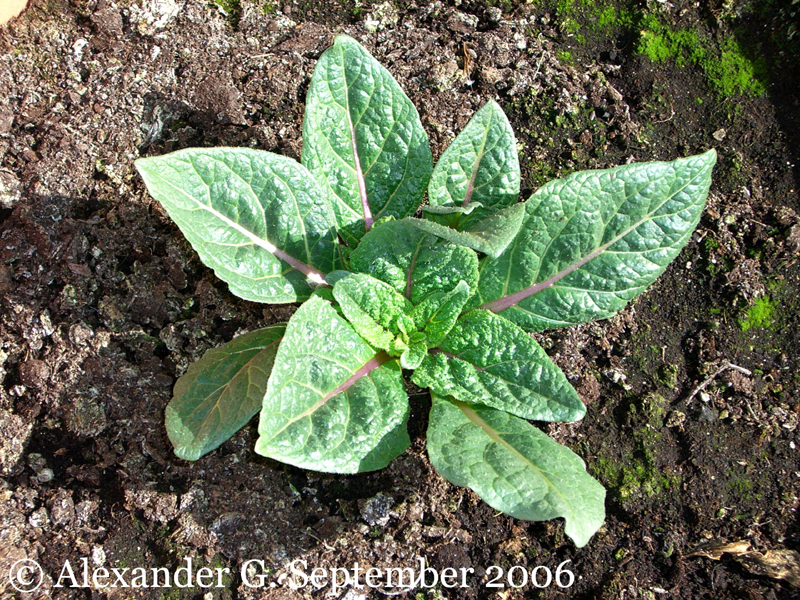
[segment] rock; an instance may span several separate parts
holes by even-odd
[[[785,242],[787,249],[793,252],[800,252],[800,225],[794,225],[791,229],[787,237]]]
[[[456,33],[467,34],[474,32],[476,30],[478,23],[478,17],[457,11],[454,11],[447,20],[447,27],[452,31]]]
[[[493,25],[499,24],[502,19],[503,15],[502,11],[499,7],[491,6],[486,9],[485,13],[485,17],[488,22]]]
[[[19,181],[13,173],[4,170],[0,170],[0,208],[5,209],[12,209],[18,202],[21,198],[21,187]],[[2,126],[2,115],[0,115],[0,126]]]
[[[26,423],[21,417],[3,409],[0,409],[0,475],[7,476],[18,472],[21,466],[20,461],[32,429],[32,423]]]
[[[44,361],[34,359],[30,359],[20,365],[19,372],[20,379],[25,386],[36,389],[43,387],[47,382],[50,376],[50,369]]]
[[[76,517],[76,513],[71,491],[62,488],[58,490],[55,496],[50,500],[48,504],[50,511],[51,519],[54,525],[59,526],[68,526],[72,524]]]
[[[133,4],[128,8],[131,25],[132,23],[141,35],[153,35],[158,31],[165,28],[174,20],[185,5],[185,1],[177,0],[144,0],[141,5]]]
[[[394,506],[395,502],[392,497],[380,493],[375,496],[365,501],[359,501],[359,508],[362,518],[371,526],[384,526],[389,523],[390,515],[390,509]]]
[[[364,21],[364,27],[368,32],[373,33],[389,28],[395,28],[399,21],[399,15],[396,5],[390,0],[374,7]]]
[[[433,86],[439,91],[451,89],[457,85],[461,77],[461,72],[456,61],[449,61],[442,64],[437,64],[432,67],[429,72],[429,78]]]

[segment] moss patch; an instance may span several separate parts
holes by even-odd
[[[638,403],[633,403],[629,408],[631,418],[636,424],[631,435],[632,444],[623,450],[620,458],[615,458],[608,454],[601,454],[590,467],[594,474],[622,501],[644,497],[655,497],[677,487],[681,480],[679,475],[668,470],[660,465],[658,448],[662,442],[661,430],[668,403],[667,399],[657,394],[651,393],[644,395]]]
[[[768,328],[773,325],[776,310],[776,306],[770,296],[765,296],[757,299],[748,310],[745,317],[739,321],[739,325],[742,331],[746,332],[753,328]]]

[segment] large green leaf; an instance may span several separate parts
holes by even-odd
[[[444,152],[433,170],[428,188],[431,217],[438,213],[450,225],[460,230],[467,230],[488,213],[518,202],[520,186],[520,171],[517,150],[513,132],[507,118],[502,109],[494,100],[490,101],[475,114],[464,129]],[[445,207],[456,209],[446,216],[436,209]],[[466,212],[469,207],[479,203],[478,209]]]
[[[472,222],[469,227],[461,231],[431,220],[421,219],[410,219],[421,229],[451,242],[465,246],[486,254],[491,257],[500,256],[512,242],[517,235],[525,217],[525,205],[520,202],[484,216],[479,220]],[[477,214],[477,209],[470,216]]]
[[[203,262],[214,270],[216,275],[228,283],[233,293],[248,300],[271,303],[286,303],[300,301],[310,296],[315,285],[324,283],[324,274],[336,268],[338,248],[335,219],[330,204],[306,169],[290,158],[261,151],[241,148],[183,149],[164,156],[140,159],[135,163],[151,195],[161,203],[197,252]]]
[[[167,433],[177,456],[186,460],[195,460],[218,447],[249,421],[260,409],[279,343],[284,334],[286,324],[282,323],[257,330],[238,337],[228,343],[208,351],[202,358],[191,365],[186,372],[176,383],[173,397],[166,409],[165,417]]]
[[[516,325],[488,311],[476,310],[467,313],[459,320],[440,346],[440,351],[430,353],[414,373],[412,379],[419,387],[427,387],[439,394],[452,396],[459,400],[475,404],[484,404],[529,419],[545,421],[577,421],[585,415],[585,408],[579,397],[562,372],[532,338]]]
[[[324,52],[317,63],[308,92],[303,128],[304,145],[301,160],[332,199],[341,235],[351,246],[355,244],[376,219],[387,216],[401,218],[410,215],[418,208],[433,168],[428,139],[415,108],[388,71],[373,58],[364,47],[348,36],[338,35],[333,46]]]
[[[557,443],[528,423],[504,412],[449,400],[434,394],[427,436],[427,448],[432,464],[441,475],[454,484],[471,488],[492,507],[520,519],[539,521],[562,517],[566,520],[565,533],[581,548],[603,524],[605,491],[601,484],[586,473],[584,462],[568,448]]]
[[[352,271],[366,273],[377,279],[386,282],[416,305],[433,292],[450,292],[463,280],[474,290],[478,280],[478,258],[474,251],[466,247],[444,241],[424,231],[417,226],[419,219],[405,219],[381,224],[364,237],[358,247],[350,256]]]
[[[351,473],[380,469],[409,446],[409,438],[406,429],[409,405],[398,363],[383,353],[377,354],[351,327],[326,300],[315,296],[302,305],[291,318],[276,357],[261,413],[256,453],[303,468],[326,472]]]
[[[527,201],[525,219],[517,237],[500,257],[482,262],[479,289],[471,304],[499,313],[531,332],[610,317],[655,280],[686,244],[699,220],[708,191],[716,153],[711,150],[703,154],[675,161],[627,165],[603,171],[584,171],[546,184]]]
[[[336,281],[333,290],[333,295],[345,316],[357,333],[374,347],[388,351],[392,356],[398,356],[409,346],[399,342],[398,337],[407,339],[408,335],[414,332],[415,326],[410,314],[413,307],[409,301],[388,284],[365,274],[352,274]]]

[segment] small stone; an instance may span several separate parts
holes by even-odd
[[[361,515],[365,522],[372,526],[384,526],[389,523],[390,515],[390,509],[394,506],[395,502],[392,497],[380,493],[375,496],[365,501],[359,501],[359,508]]]
[[[670,428],[680,426],[686,421],[686,415],[683,411],[675,410],[670,412],[667,418],[665,423],[666,427]]]
[[[69,332],[69,339],[75,344],[80,346],[86,344],[86,342],[94,336],[92,329],[88,326],[82,323],[78,323],[71,326]]]
[[[44,361],[33,359],[29,359],[20,365],[19,372],[20,379],[25,386],[36,389],[43,387],[47,382],[50,376],[50,369]]]
[[[393,2],[388,1],[374,7],[364,21],[364,26],[367,31],[372,33],[396,27],[399,21],[399,14],[397,8]]]
[[[106,555],[105,551],[102,546],[93,546],[91,554],[92,558],[92,562],[96,565],[101,566],[106,563]]]
[[[71,492],[63,489],[60,489],[54,498],[50,500],[49,505],[52,522],[57,526],[66,526],[71,524],[74,520],[76,515],[74,503],[72,497]]]
[[[713,133],[712,136],[716,141],[721,142],[725,139],[726,135],[726,131],[724,128],[720,128]]]
[[[485,16],[487,21],[492,24],[498,24],[502,19],[503,15],[502,10],[498,7],[488,7],[485,12]]]
[[[0,170],[0,208],[5,209],[12,209],[21,198],[21,189],[20,182],[13,173],[4,170]]]
[[[466,34],[471,33],[476,29],[479,21],[477,16],[464,13],[455,10],[447,21],[447,27],[452,31],[456,33]]]
[[[486,66],[481,69],[480,73],[481,79],[491,86],[497,85],[503,78],[503,73],[501,70],[494,67]]]
[[[52,469],[48,468],[44,468],[37,474],[36,478],[39,483],[48,483],[54,479],[54,473]]]
[[[28,519],[28,523],[33,527],[37,528],[41,528],[47,525],[49,522],[47,511],[43,506],[30,515]]]

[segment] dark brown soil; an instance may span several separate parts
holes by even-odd
[[[637,51],[635,23],[598,33],[577,15],[579,43],[563,8],[593,3],[430,3],[223,2],[230,14],[203,0],[42,0],[0,32],[0,494],[0,595],[15,597],[5,575],[17,559],[36,559],[47,573],[43,588],[26,598],[323,598],[329,589],[292,591],[284,579],[290,562],[300,557],[312,567],[411,567],[420,555],[434,568],[474,568],[467,589],[417,589],[405,598],[779,599],[800,596],[787,580],[752,573],[731,553],[716,560],[694,553],[700,545],[747,540],[754,551],[799,550],[798,495],[800,477],[799,201],[800,137],[796,14],[779,3],[712,2],[638,5],[720,44],[730,37],[764,58],[765,95],[720,94],[698,64],[652,63]],[[539,337],[571,379],[590,408],[581,424],[547,427],[549,433],[574,449],[609,490],[606,526],[580,551],[563,534],[563,522],[527,523],[498,514],[468,491],[451,486],[435,473],[424,452],[428,397],[412,396],[412,448],[381,472],[347,477],[300,471],[254,455],[255,422],[202,460],[190,464],[173,457],[162,418],[176,378],[208,349],[254,328],[288,319],[294,307],[256,305],[236,298],[202,264],[163,210],[147,195],[131,161],[188,146],[248,146],[299,157],[305,92],[316,60],[338,31],[357,37],[394,74],[419,109],[436,157],[490,96],[502,102],[519,136],[526,196],[547,179],[578,169],[610,166],[633,160],[670,159],[716,147],[719,157],[707,210],[691,243],[654,287],[616,318]],[[74,590],[53,587],[67,559],[78,569],[83,557],[99,567],[176,569],[190,556],[196,565],[231,569],[222,589]],[[555,568],[566,559],[577,580],[571,588],[488,590],[484,574],[490,565]],[[249,589],[238,573],[247,559],[264,560],[266,588]],[[383,597],[377,591],[342,590],[346,600]],[[729,362],[739,367],[722,370],[693,398],[696,388]]]

